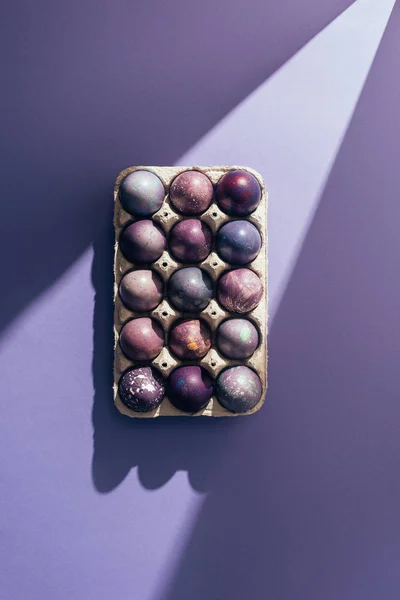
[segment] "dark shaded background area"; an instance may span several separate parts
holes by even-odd
[[[131,164],[170,164],[242,99],[351,2],[343,0],[323,4],[314,0],[283,0],[279,3],[261,0],[229,2],[198,2],[150,0],[146,2],[77,0],[66,2],[58,0],[9,0],[3,3],[0,27],[1,71],[1,156],[2,196],[0,206],[0,270],[8,288],[1,301],[0,331],[38,294],[48,287],[109,225],[108,210],[113,182],[119,170]],[[22,281],[15,265],[24,264],[28,258],[29,268]]]
[[[400,102],[400,67],[399,8],[398,4],[390,21],[352,121],[328,181],[316,215],[272,327],[270,338],[270,381],[268,401],[261,413],[241,424],[222,447],[207,498],[165,600],[231,599],[328,600],[398,600],[400,589],[400,514],[400,453],[399,449],[400,393],[399,367],[400,345],[400,284],[399,273],[400,171],[398,167],[400,144],[398,109]]]

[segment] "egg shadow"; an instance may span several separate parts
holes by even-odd
[[[94,447],[92,467],[92,477],[95,488],[102,493],[110,492],[123,480],[131,469],[136,466],[141,483],[147,488],[154,489],[163,485],[179,470],[188,471],[192,488],[205,492],[209,486],[208,474],[209,448],[217,452],[219,444],[226,443],[226,436],[237,427],[237,419],[212,419],[205,417],[168,417],[152,419],[132,419],[119,413],[113,402],[113,273],[114,234],[111,209],[108,215],[108,225],[93,244],[92,282],[95,289],[95,305],[93,323],[93,361],[92,365],[95,390],[95,398],[93,408]]]

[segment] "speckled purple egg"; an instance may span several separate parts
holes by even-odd
[[[153,214],[161,208],[165,194],[165,189],[163,184],[159,178],[152,172],[143,170],[138,170],[127,175],[122,182],[119,190],[121,202],[125,210],[135,216],[148,216]]]
[[[172,327],[169,338],[169,346],[173,353],[178,357],[185,360],[192,360],[202,358],[209,350],[211,346],[211,332],[209,327],[203,320],[197,319],[182,321]]]
[[[253,354],[259,343],[259,337],[257,329],[248,319],[228,319],[221,324],[217,331],[216,342],[219,350],[227,357],[233,359],[244,359],[249,357]]]
[[[120,334],[120,344],[123,351],[127,356],[133,360],[151,360],[159,354],[164,344],[164,336],[162,328],[155,320],[147,317],[142,317],[128,321],[123,327]]]
[[[251,174],[246,171],[240,170],[235,170],[229,172],[222,177],[217,185],[216,194],[216,200],[222,211],[231,216],[244,216],[253,212],[257,207],[261,198],[261,188],[256,178]]]
[[[258,304],[261,299],[263,292],[263,287],[259,278],[255,272],[249,269],[243,268],[229,271],[223,275],[219,281],[218,288],[218,300],[227,310],[238,313],[246,313],[254,309]]]
[[[262,384],[257,374],[251,369],[245,366],[236,366],[227,369],[220,374],[216,383],[216,395],[219,402],[227,409],[236,413],[243,413],[249,411],[259,402],[262,392]]]
[[[125,257],[132,263],[150,263],[157,260],[160,257],[166,246],[166,238],[163,232],[150,220],[147,219],[134,222],[124,229],[120,237],[119,243],[121,250]]]
[[[200,214],[206,210],[211,204],[213,195],[213,187],[211,182],[206,175],[198,171],[190,170],[182,173],[175,178],[170,187],[170,199],[172,204],[179,213],[186,215],[195,215]]]
[[[171,232],[169,242],[169,247],[173,255],[178,261],[185,262],[199,262],[205,259],[211,251],[212,243],[212,234],[210,229],[205,223],[198,219],[185,219],[174,226]]]
[[[133,311],[149,311],[156,307],[161,301],[163,293],[163,283],[159,275],[149,269],[141,269],[127,273],[121,280],[119,290],[120,296],[126,307]]]
[[[174,272],[170,278],[168,284],[168,296],[171,302],[175,307],[184,312],[194,312],[203,310],[208,304],[212,296],[213,287],[211,278],[206,272],[199,268],[195,267],[186,267]]]
[[[173,405],[184,412],[193,413],[197,412],[207,405],[213,394],[213,382],[210,376],[205,369],[199,366],[184,366],[176,369],[171,374],[167,383],[167,394],[169,399]]]
[[[128,408],[137,412],[147,412],[156,408],[162,402],[165,392],[165,388],[164,381],[159,372],[155,369],[151,367],[138,367],[125,372],[120,379],[118,388],[120,399]]]
[[[246,264],[254,260],[260,251],[261,245],[261,237],[257,228],[250,222],[243,220],[236,220],[228,223],[219,230],[217,236],[217,250],[221,258],[228,263],[239,264]]]

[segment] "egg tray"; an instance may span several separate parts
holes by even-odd
[[[240,166],[168,167],[132,166],[120,172],[115,182],[114,195],[115,204],[114,211],[115,242],[114,263],[114,401],[117,408],[122,414],[135,418],[152,418],[162,416],[194,416],[229,417],[249,415],[259,410],[264,403],[267,387],[267,307],[268,301],[267,278],[267,194],[263,178],[252,169]],[[192,415],[177,409],[166,396],[157,408],[149,412],[136,412],[130,409],[121,401],[118,391],[118,382],[123,373],[134,366],[155,366],[166,380],[175,367],[187,365],[200,365],[207,370],[215,382],[220,372],[227,367],[244,364],[252,368],[259,374],[262,385],[262,395],[256,406],[244,413],[234,413],[224,408],[214,395],[205,408]],[[161,277],[164,285],[164,298],[156,308],[148,312],[133,312],[123,304],[118,291],[120,280],[128,272],[137,268],[146,268],[144,264],[136,265],[128,261],[119,249],[119,236],[126,225],[139,219],[124,210],[119,197],[120,184],[126,176],[136,170],[147,170],[157,175],[164,184],[166,194],[161,208],[151,217],[164,231],[167,237],[167,248],[158,260],[146,267],[154,269]],[[180,268],[194,265],[176,261],[168,250],[168,237],[171,229],[176,223],[187,218],[199,218],[209,226],[213,235],[213,249],[205,260],[195,265],[207,271],[213,281],[213,297],[205,309],[195,313],[181,312],[169,303],[167,296],[167,281],[174,271]],[[248,217],[231,217],[221,211],[215,201],[215,195],[209,208],[200,215],[185,216],[177,213],[170,202],[168,192],[171,184],[177,175],[188,170],[196,170],[205,174],[211,181],[215,191],[216,185],[222,176],[228,172],[237,169],[244,170],[255,176],[260,185],[262,193],[260,202],[256,210]],[[243,267],[251,269],[257,273],[261,280],[264,288],[263,296],[255,309],[244,315],[228,311],[219,304],[216,298],[218,278],[227,271]],[[232,265],[223,261],[214,249],[216,233],[223,224],[239,218],[248,220],[258,228],[262,242],[260,252],[254,261],[245,265]],[[120,330],[127,321],[140,316],[150,316],[159,322],[164,330],[165,344],[159,355],[147,363],[133,361],[124,355],[119,343]],[[167,343],[169,331],[173,323],[183,318],[187,319],[202,318],[210,326],[212,334],[212,347],[202,359],[187,361],[176,358],[168,349]],[[259,344],[250,359],[234,360],[224,357],[215,346],[215,333],[220,323],[228,317],[247,318],[254,323],[259,332]]]

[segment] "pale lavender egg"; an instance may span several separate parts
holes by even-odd
[[[165,194],[165,189],[163,184],[159,178],[154,173],[144,170],[137,170],[127,175],[121,183],[119,191],[121,202],[125,210],[135,216],[149,216],[155,213],[161,208]]]
[[[259,335],[257,329],[249,319],[238,319],[228,319],[219,326],[216,336],[216,341],[218,348],[226,357],[234,359],[244,359],[249,357],[253,354],[257,347],[259,342]]]
[[[246,366],[241,365],[226,369],[219,375],[216,385],[216,395],[221,405],[232,412],[239,413],[243,413],[248,411],[255,407],[261,398],[262,390],[262,385],[259,377],[254,371]]]
[[[126,307],[133,311],[149,311],[155,308],[161,302],[163,293],[163,283],[159,275],[150,269],[139,269],[127,273],[121,280],[119,288],[119,293],[122,300]]]

